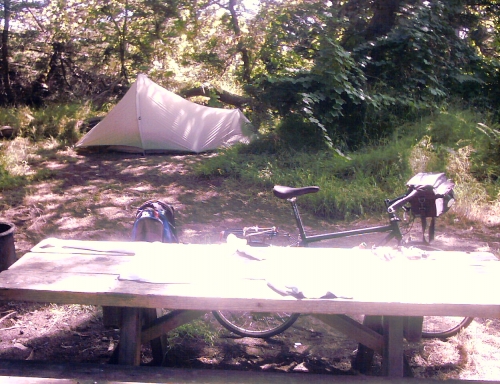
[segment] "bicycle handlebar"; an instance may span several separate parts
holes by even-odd
[[[416,189],[412,191],[409,194],[389,202],[388,204],[390,204],[387,209],[388,213],[395,213],[397,209],[398,209],[408,202],[410,200],[416,195],[420,192]]]

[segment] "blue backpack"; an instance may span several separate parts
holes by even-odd
[[[132,231],[132,241],[139,241],[171,243],[178,243],[175,224],[175,216],[174,207],[159,200],[149,200],[140,206],[137,210],[136,216]]]

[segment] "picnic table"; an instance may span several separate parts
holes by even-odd
[[[481,252],[421,252],[410,249],[396,250],[381,248],[375,250],[330,248],[296,248],[274,247],[263,248],[235,247],[231,245],[164,244],[160,243],[64,240],[52,238],[42,241],[7,270],[0,273],[0,300],[12,300],[69,304],[80,304],[121,307],[120,339],[118,359],[119,364],[139,365],[141,344],[157,338],[171,330],[212,310],[303,313],[314,316],[382,355],[384,374],[394,377],[403,377],[403,341],[408,318],[427,316],[469,316],[487,318],[500,318],[500,295],[495,294],[500,276],[500,264],[492,254]],[[385,331],[381,334],[345,315],[381,316]],[[173,310],[162,318],[152,319],[143,327],[144,308],[165,308]]]

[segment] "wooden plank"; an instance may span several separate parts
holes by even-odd
[[[141,345],[140,340],[141,328],[142,310],[139,308],[123,308],[122,311],[119,348],[118,363],[122,365],[132,365],[136,366],[140,365],[140,357]]]
[[[120,326],[121,315],[121,311],[120,307],[112,306],[104,306],[102,307],[103,317],[103,324],[105,328],[112,327],[119,328]]]
[[[404,319],[404,335],[405,339],[409,342],[417,342],[421,341],[422,336],[423,322],[423,316],[416,317],[406,316]]]
[[[422,316],[426,315],[443,316],[466,316],[490,318],[500,318],[500,296],[494,294],[496,290],[486,289],[479,282],[471,291],[483,293],[464,298],[458,295],[452,302],[439,301],[428,303],[412,300],[396,302],[382,296],[369,301],[345,299],[310,299],[297,300],[291,297],[283,297],[268,288],[265,282],[248,280],[238,282],[230,281],[219,281],[209,286],[202,284],[151,284],[117,280],[117,275],[93,274],[68,274],[55,272],[48,275],[33,271],[21,275],[13,269],[0,273],[0,300],[20,300],[66,304],[85,304],[111,306],[182,309],[191,310],[242,310],[260,312],[264,311],[273,312],[277,311],[307,313],[353,314],[409,316]],[[417,286],[412,289],[417,291],[421,288]]]
[[[304,384],[329,384],[333,383],[356,384],[435,384],[440,382],[433,379],[394,378],[344,375],[264,372],[188,369],[138,366],[140,367],[78,363],[53,363],[37,361],[0,361],[0,382],[19,384],[29,384],[33,383],[48,384],[64,384],[69,383],[73,384],[114,383],[151,383],[204,384]],[[463,381],[455,379],[446,380],[445,384],[500,384],[500,381],[491,381],[471,380]]]
[[[361,274],[370,273],[377,267],[377,273],[395,278],[401,275],[405,275],[401,282],[409,281],[408,285],[419,281],[421,275],[413,272],[427,272],[433,276],[447,279],[449,284],[456,289],[460,289],[460,282],[463,278],[458,273],[475,275],[484,274],[488,277],[490,270],[498,274],[500,269],[500,263],[479,262],[459,263],[453,257],[454,273],[449,275],[449,264],[445,262],[431,261],[382,262],[373,260],[365,266],[355,263],[357,258],[347,259],[336,254],[324,256],[320,251],[319,254],[304,254],[309,261],[305,267],[303,261],[289,267],[289,262],[280,265],[281,257],[263,262],[255,262],[251,265],[258,266],[253,270],[262,270],[269,269],[271,274],[273,267],[279,267],[279,274],[303,274],[305,269],[314,268],[318,265],[331,265],[337,267],[331,270],[327,268],[324,272],[318,271],[312,275],[328,278],[345,279],[345,271],[351,271]],[[138,257],[91,255],[79,255],[43,254],[31,253],[26,255],[10,268],[17,269],[21,268],[36,271],[54,272],[104,273],[119,274],[134,261],[141,265],[143,257],[147,260],[152,259],[145,256]],[[158,262],[151,265],[153,270],[160,270],[160,274],[168,276],[170,267],[178,267],[179,271],[174,271],[171,275],[178,275],[184,270],[192,273],[191,265],[196,261],[220,266],[212,270],[219,271],[228,278],[234,279],[229,269],[231,263],[238,267],[248,264],[240,264],[242,258],[227,255],[211,255],[207,258],[202,254],[180,254],[179,257],[169,256],[153,258]],[[215,275],[214,271],[207,273],[203,271],[207,281]],[[372,277],[366,276],[369,282],[375,282],[372,272]],[[362,290],[354,292],[365,294],[370,293]],[[167,279],[165,283],[173,283]],[[386,286],[382,281],[381,287]],[[184,246],[192,250],[197,249]],[[483,266],[484,271],[479,270]]]
[[[167,338],[165,334],[161,334],[149,340],[152,352],[152,360],[151,364],[160,366],[163,363],[165,355],[166,355],[168,346],[168,342]],[[144,308],[143,311],[143,320],[144,326],[149,326],[160,317],[162,316],[162,309]],[[141,341],[142,345],[148,341]]]
[[[69,273],[87,273],[112,274],[119,275],[121,270],[134,259],[134,256],[119,256],[84,254],[59,254],[37,253],[29,253],[21,258],[18,262],[11,266],[10,270],[17,270],[21,273],[25,273],[29,271],[44,271],[44,273],[62,272]]]
[[[383,335],[384,341],[382,370],[385,376],[396,378],[401,378],[404,376],[403,333],[403,328],[404,318],[396,316],[384,316],[383,321],[383,329],[384,327]]]
[[[319,384],[341,383],[346,384],[432,384],[439,383],[434,379],[392,378],[344,375],[264,372],[190,369],[181,369],[161,367],[140,367],[78,363],[52,363],[37,361],[0,361],[0,382],[19,384],[29,384],[33,383],[48,384],[64,384],[69,383],[73,384],[114,383],[152,383],[203,384],[308,384],[312,382]],[[465,381],[450,379],[445,384],[500,384],[500,381],[492,381],[470,380]]]
[[[118,274],[123,273],[129,264],[133,270],[141,269],[146,273],[158,272],[166,277],[165,283],[176,282],[167,280],[172,268],[176,272],[172,276],[182,274],[186,266],[195,265],[219,265],[221,268],[214,268],[208,273],[204,269],[196,278],[203,278],[220,273],[229,278],[234,278],[229,272],[230,266],[236,275],[239,267],[253,265],[255,272],[268,269],[272,274],[272,269],[278,266],[281,273],[295,274],[314,268],[318,265],[331,265],[337,268],[316,271],[319,276],[325,276],[329,273],[335,275],[338,268],[338,277],[342,277],[343,271],[352,269],[361,273],[365,270],[369,272],[376,268],[387,274],[396,271],[402,272],[415,270],[426,271],[436,276],[449,269],[449,265],[453,263],[455,270],[459,265],[461,270],[465,267],[477,268],[486,265],[488,269],[495,268],[494,264],[485,260],[496,259],[493,255],[486,253],[435,252],[426,260],[400,262],[401,260],[387,262],[379,261],[375,255],[360,254],[351,250],[326,250],[314,248],[314,253],[307,249],[299,249],[300,253],[296,254],[287,248],[290,257],[298,261],[294,264],[282,256],[288,256],[278,253],[274,256],[270,255],[262,262],[249,263],[247,259],[237,256],[230,248],[221,246],[199,245],[159,244],[170,247],[160,249],[166,254],[147,254],[147,247],[135,256],[116,256],[97,253],[91,254],[30,253],[24,256],[10,268],[50,272],[55,271],[89,273],[105,273]],[[451,274],[447,278],[459,281],[460,277],[456,278]],[[195,271],[191,268],[187,268],[191,276]],[[499,262],[495,269],[500,269]],[[417,275],[410,280],[418,279]],[[306,258],[309,262],[304,265]],[[252,276],[256,278],[266,276]],[[148,264],[153,267],[148,269]]]
[[[167,255],[172,254],[200,254],[205,256],[215,254],[220,254],[221,249],[231,249],[229,244],[187,244],[128,241],[105,241],[83,240],[70,240],[50,238],[42,241],[32,248],[31,252],[67,253],[68,249],[74,253],[78,253],[82,250],[95,249],[95,254],[101,254],[105,251],[115,250],[129,252],[149,254],[154,253]],[[380,256],[381,253],[388,253],[393,257],[421,255],[422,251],[411,247],[400,250],[387,247],[378,248],[374,250],[366,249],[340,248],[324,248],[318,247],[310,248],[270,247],[258,249],[251,247],[247,247],[250,254],[258,254],[260,258],[281,257],[287,258],[294,257],[308,257],[312,255],[318,255],[332,257],[363,258],[367,259]],[[466,262],[471,260],[497,260],[490,252],[433,251],[424,251],[424,258],[430,260],[452,258],[456,261],[461,260]]]
[[[101,253],[106,251],[123,250],[126,252],[133,252],[141,247],[141,245],[134,245],[132,241],[111,241],[89,240],[84,240],[62,239],[51,237],[53,238],[46,238],[34,246],[30,251],[33,252],[68,253],[66,252],[80,253],[80,251],[88,251],[96,253]],[[101,252],[97,252],[98,249]]]
[[[371,372],[374,354],[374,350],[359,342],[355,359],[353,360],[352,367],[355,371],[356,370],[362,374],[368,374]],[[382,322],[382,316],[374,316],[366,315],[363,319],[363,326],[381,335],[382,335],[383,331]]]
[[[223,278],[233,280],[246,278],[257,279],[264,279],[260,272],[264,269],[257,267],[259,263],[241,257],[225,249],[221,249],[225,252],[207,257],[202,254],[158,255],[147,255],[139,254],[135,256],[90,254],[28,253],[17,263],[10,268],[19,271],[18,273],[41,272],[45,274],[58,273],[112,274],[119,276],[121,280],[156,283],[184,283],[209,282]],[[198,268],[191,268],[194,264]]]
[[[392,282],[397,276],[402,274],[401,270],[378,271],[371,274],[377,276],[377,280],[383,280],[382,276],[392,283],[385,289],[381,289],[372,276],[370,280],[363,280],[367,283],[354,298],[359,300],[405,302],[430,303],[456,301],[463,303],[467,300],[471,303],[500,303],[496,297],[485,295],[477,295],[474,290],[469,290],[470,284],[464,286],[462,278],[477,283],[477,287],[484,287],[483,292],[489,292],[490,288],[494,288],[500,276],[500,268],[498,274],[486,273],[474,274],[472,270],[470,275],[463,275],[455,279],[450,279],[450,275],[456,275],[457,271],[451,274],[446,271],[433,271],[434,277],[440,281],[442,286],[451,288],[437,291],[433,289],[426,291],[419,282],[411,279],[406,284],[403,278],[401,289],[395,291]],[[84,270],[74,274],[75,276],[68,277],[64,270],[64,265],[59,266],[57,261],[48,265],[57,265],[57,269],[48,271],[43,269],[41,263],[37,263],[33,271],[11,270],[3,272],[0,276],[0,282],[1,286],[8,288],[10,283],[12,288],[22,288],[35,285],[41,290],[41,284],[46,283],[48,291],[62,289],[69,291],[76,288],[81,289],[80,280],[74,287],[70,286],[72,281],[88,278],[105,273],[105,264],[102,270],[95,272],[96,267],[94,263],[90,263],[92,271],[90,272]],[[229,278],[221,280],[215,276],[200,283],[207,285],[197,294],[204,295],[220,296],[223,290],[227,290],[229,284],[231,293],[239,287],[243,287],[250,283]],[[121,285],[127,291],[123,291],[134,294],[133,290],[135,286],[139,290],[148,289],[151,294],[165,289],[166,285],[158,284],[148,284],[131,281],[127,283],[123,281]],[[80,264],[76,259],[68,262],[72,267]],[[190,288],[186,290],[182,287],[174,289],[181,294],[180,290],[188,292]],[[116,258],[118,268],[124,257]],[[265,292],[266,296],[272,297],[271,293],[266,289],[259,293]],[[420,278],[424,274],[412,273]],[[332,274],[331,279],[335,280],[338,276]],[[114,282],[113,289],[117,288],[118,283]],[[117,280],[116,274],[109,279]],[[403,292],[407,297],[393,291]],[[189,270],[189,265],[185,265],[184,269]],[[64,287],[58,287],[64,282]],[[342,269],[338,272],[342,275]],[[168,287],[169,291],[174,288]]]
[[[482,264],[454,266],[453,274],[448,272],[449,264],[431,261],[379,262],[358,265],[344,257],[354,254],[348,250],[316,250],[312,253],[289,251],[298,260],[306,254],[310,259],[307,264],[301,263],[288,269],[290,263],[281,264],[281,259],[288,255],[288,250],[279,250],[276,260],[256,265],[268,268],[276,267],[281,274],[289,273],[294,277],[311,276],[313,282],[328,281],[350,283],[355,275],[366,283],[357,287],[357,295],[352,299],[332,299],[297,300],[291,297],[282,297],[267,287],[265,282],[237,278],[224,268],[226,264],[216,264],[215,259],[225,261],[224,257],[212,257],[216,250],[227,249],[219,246],[194,247],[184,245],[177,247],[160,248],[171,250],[207,250],[210,255],[204,262],[214,262],[215,267],[209,270],[221,270],[226,278],[206,273],[203,281],[190,284],[153,284],[131,281],[121,281],[116,278],[120,268],[133,258],[125,256],[38,254],[32,253],[22,258],[22,263],[0,274],[0,297],[7,299],[62,303],[75,303],[101,305],[198,310],[224,309],[232,310],[278,311],[313,313],[331,313],[400,315],[404,316],[447,315],[483,317],[500,317],[500,297],[495,295],[497,282],[500,278],[500,263],[486,262]],[[190,271],[191,262],[200,256],[190,255],[175,259],[180,270]],[[431,284],[420,284],[422,275],[432,281],[439,281],[442,288],[436,291]],[[326,266],[331,264],[337,268],[319,268],[320,276],[315,261],[321,261]],[[354,260],[368,258],[368,254],[355,252]]]
[[[333,315],[315,314],[314,316],[325,323],[340,331],[351,338],[379,353],[382,353],[384,340],[380,334],[364,326],[350,317],[343,315]]]

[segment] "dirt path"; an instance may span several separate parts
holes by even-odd
[[[270,191],[262,191],[252,196],[221,179],[203,180],[194,177],[190,171],[192,165],[211,155],[163,156],[142,157],[120,154],[96,154],[84,156],[68,152],[46,153],[39,160],[27,165],[33,169],[43,169],[54,174],[52,178],[1,194],[2,218],[16,224],[16,250],[19,258],[43,238],[54,237],[69,239],[129,240],[136,208],[148,199],[162,199],[175,206],[181,241],[188,243],[210,243],[219,241],[220,230],[247,225],[277,225],[285,231],[294,232],[288,205],[271,196]],[[165,365],[171,366],[342,374],[352,374],[351,361],[357,344],[310,317],[304,316],[287,332],[267,340],[235,337],[218,325],[209,313],[190,328],[171,337]],[[90,306],[0,302],[0,358],[106,363],[119,339],[118,330],[102,326],[102,309]],[[407,357],[417,377],[491,379],[500,377],[500,325],[498,321],[478,319],[462,334],[447,341],[434,340],[406,345]],[[440,222],[435,245],[442,249],[458,249],[468,251],[487,251],[499,254],[500,244],[494,229],[456,222],[448,223]],[[303,215],[311,231],[338,229],[343,226]],[[368,239],[350,238],[334,245],[339,246],[355,246]],[[143,359],[147,363],[151,353],[145,347]],[[379,371],[379,361],[375,361],[373,375]]]

